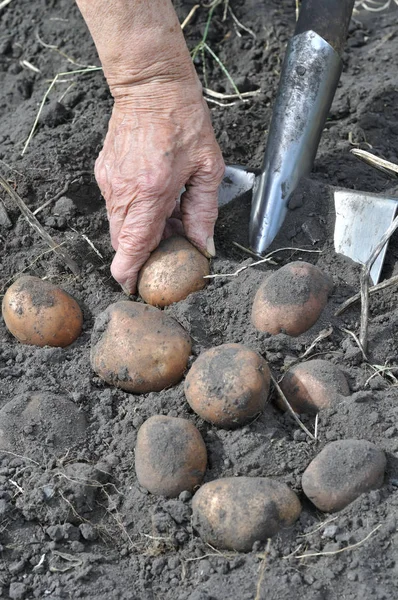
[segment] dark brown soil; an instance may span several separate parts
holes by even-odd
[[[50,93],[37,130],[24,156],[20,154],[53,75],[99,63],[93,45],[78,11],[70,0],[13,1],[0,12],[0,171],[34,212],[44,227],[78,263],[83,274],[76,278],[45,245],[4,192],[0,193],[0,294],[20,272],[43,277],[63,287],[77,299],[84,311],[84,329],[79,339],[67,349],[22,346],[0,325],[0,408],[21,395],[40,392],[70,399],[89,422],[85,440],[58,454],[43,434],[33,440],[38,450],[33,459],[20,452],[0,456],[0,597],[19,599],[172,600],[252,600],[304,598],[311,600],[389,600],[395,597],[398,571],[398,396],[396,384],[398,313],[394,288],[371,297],[368,362],[364,359],[349,331],[359,334],[359,306],[336,318],[335,309],[358,288],[359,267],[332,252],[333,211],[330,202],[330,185],[397,194],[398,185],[349,154],[353,143],[398,164],[398,90],[396,12],[358,14],[351,24],[341,82],[328,119],[312,176],[295,193],[286,223],[271,249],[289,247],[322,251],[321,255],[293,250],[281,251],[274,257],[279,264],[302,259],[318,265],[334,281],[334,291],[318,323],[307,333],[298,337],[258,335],[250,323],[251,302],[260,283],[276,267],[268,264],[242,272],[237,278],[215,278],[207,288],[166,309],[193,337],[193,359],[204,349],[226,342],[242,342],[265,356],[275,376],[306,350],[321,330],[334,328],[311,352],[338,365],[348,378],[352,394],[319,415],[319,442],[313,443],[289,416],[270,406],[253,424],[230,431],[215,428],[195,416],[184,398],[183,383],[159,393],[132,395],[107,385],[90,368],[90,338],[95,317],[113,302],[125,299],[108,271],[112,257],[105,208],[93,175],[94,161],[104,139],[112,103],[101,71],[73,76],[74,85],[62,74]],[[298,492],[304,506],[297,524],[273,538],[264,564],[264,544],[255,544],[251,553],[220,553],[202,542],[192,526],[190,493],[170,501],[151,495],[138,485],[133,465],[137,431],[145,419],[157,414],[188,418],[199,428],[206,444],[209,460],[205,481],[234,476],[273,477]],[[230,0],[235,16],[257,36],[241,30],[239,36],[230,15],[222,22],[222,7],[216,10],[207,39],[242,91],[261,88],[261,93],[248,102],[228,107],[211,106],[215,129],[227,162],[259,167],[286,44],[295,26],[294,0]],[[382,489],[365,493],[333,517],[320,513],[302,495],[301,476],[310,462],[329,441],[353,438],[368,440],[387,453],[387,471]],[[229,273],[250,259],[232,243],[247,245],[248,197],[221,211],[216,238],[218,257],[211,266],[214,273]],[[217,91],[232,91],[218,65],[207,59],[207,87]],[[186,29],[188,43],[193,48],[203,33],[208,12],[202,7]],[[398,245],[396,237],[390,245],[382,278],[398,274]],[[175,1],[181,19],[187,15],[194,1]],[[23,440],[32,433],[15,423],[13,434]],[[391,366],[391,372],[376,373],[374,365]],[[315,418],[303,416],[305,424],[313,431]],[[327,553],[303,559],[302,553]]]

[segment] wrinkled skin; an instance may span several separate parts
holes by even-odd
[[[175,232],[184,233],[207,257],[215,254],[213,237],[217,211],[217,190],[224,172],[224,163],[213,132],[208,108],[203,98],[201,86],[194,69],[175,13],[169,0],[154,0],[150,3],[141,3],[137,0],[115,0],[110,11],[107,1],[76,0],[94,38],[109,86],[115,102],[104,145],[95,165],[95,176],[106,202],[112,245],[116,252],[111,268],[112,275],[128,293],[135,292],[138,271],[163,237]],[[185,184],[186,190],[179,203],[180,192]]]

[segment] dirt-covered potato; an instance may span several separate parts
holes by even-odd
[[[204,419],[218,426],[228,428],[234,427],[247,423],[263,410],[268,396],[270,380],[270,372],[264,359],[256,352],[240,344],[231,343],[218,346],[206,351],[200,355],[190,370],[185,381],[185,395],[192,409]]]
[[[153,494],[171,497],[176,497],[183,491],[187,490],[191,492],[200,484],[205,473],[207,461],[207,451],[203,440],[198,430],[191,422],[185,419],[158,415],[149,418],[139,429],[135,451],[135,468],[139,483]]]
[[[76,340],[81,332],[83,320],[82,312],[77,302],[65,291],[49,282],[33,276],[22,276],[9,287],[3,299],[2,312],[5,323],[9,331],[22,343],[40,346],[66,347]]]
[[[158,391],[175,384],[181,379],[186,368],[191,349],[191,338],[175,319],[154,307],[131,301],[121,301],[111,305],[97,317],[92,334],[91,363],[94,370],[104,381],[130,392],[139,393]]]
[[[319,510],[326,512],[334,512],[342,509],[352,502],[363,493],[382,487],[386,465],[386,457],[383,451],[379,449],[371,442],[364,440],[347,439],[332,442],[326,445],[323,449],[309,465],[302,476],[302,487],[305,494]]]
[[[255,541],[265,541],[276,534],[283,528],[289,527],[295,522],[301,511],[301,504],[295,493],[285,484],[268,478],[233,477],[220,479],[204,484],[195,495],[192,502],[193,516],[193,524],[203,541],[217,548],[222,548],[244,552],[250,551]]]
[[[4,405],[0,412],[0,457],[3,450],[41,460],[46,453],[56,456],[60,456],[71,449],[75,445],[83,440],[86,429],[86,420],[84,415],[73,402],[64,396],[36,391],[17,396]]]
[[[305,332],[316,323],[327,303],[328,297],[332,290],[332,281],[317,267],[307,262],[293,262],[284,266],[270,275],[260,287],[256,293],[252,309],[252,321],[257,330],[271,334],[285,333],[291,336],[297,336]]]
[[[209,260],[185,238],[180,236],[172,236],[162,241],[141,269],[138,280],[138,292],[145,302],[158,307],[163,307],[184,299],[190,294],[204,288],[207,282],[203,277],[209,274]]]
[[[338,401],[341,396],[348,396],[350,391],[347,381],[342,371],[334,364],[324,360],[318,359],[314,359],[296,365],[289,369],[281,381],[280,386],[289,403],[295,412],[300,413],[316,414],[319,410],[330,407],[333,404]],[[284,410],[284,405],[277,399],[278,406]]]

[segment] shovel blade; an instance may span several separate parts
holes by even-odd
[[[334,192],[335,211],[336,215],[334,238],[335,251],[342,254],[363,265],[369,258],[372,252],[394,219],[397,210],[398,200],[390,197],[348,190],[339,190]],[[373,265],[370,273],[373,284],[377,284],[380,277],[388,244],[386,243]]]

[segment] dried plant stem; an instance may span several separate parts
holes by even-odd
[[[368,540],[382,525],[380,524],[372,530],[367,536],[360,541],[354,544],[345,547],[335,551],[329,551],[309,553],[304,554],[296,556],[297,559],[312,557],[323,556],[332,556],[344,552],[352,550],[360,546]]]
[[[315,436],[309,431],[299,418],[290,405],[286,398],[275,377],[271,374],[271,379],[278,394],[282,402],[286,409],[291,415],[301,428],[306,434],[310,439],[315,440]]]
[[[199,7],[200,9],[200,4],[197,4],[193,6],[187,16],[181,24],[181,29],[184,30],[184,29],[188,24],[191,20],[196,12]]]
[[[369,295],[375,294],[377,292],[392,286],[398,285],[398,275],[396,275],[387,280],[384,281],[376,285],[369,288]],[[339,316],[355,303],[361,299],[361,295],[360,292],[351,297],[345,301],[335,313],[335,316]]]
[[[80,271],[79,267],[76,263],[63,248],[62,249],[45,230],[31,211],[26,205],[22,199],[10,186],[4,178],[0,174],[0,184],[18,206],[21,212],[29,224],[42,238],[60,257],[66,265],[72,272],[75,275],[79,275]]]

